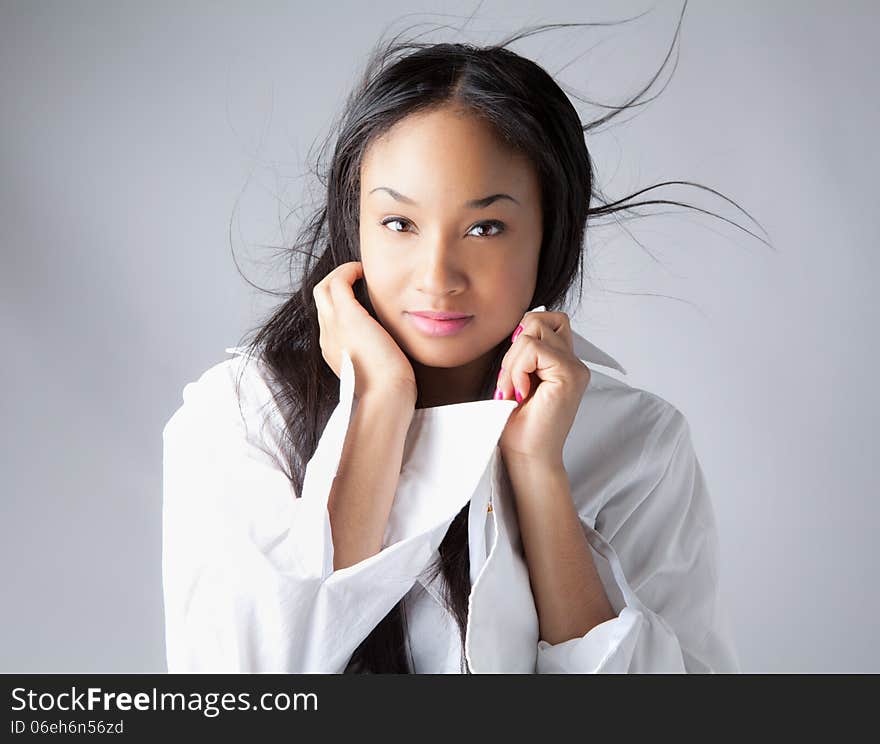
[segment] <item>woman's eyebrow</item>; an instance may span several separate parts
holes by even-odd
[[[498,193],[486,197],[470,200],[463,205],[464,208],[475,209],[485,208],[500,199],[507,199],[519,205],[519,202],[513,197],[504,193]],[[394,199],[416,207],[421,206],[410,198],[403,195],[390,187],[381,186],[373,189],[369,192],[371,194],[378,191],[383,190],[390,194]]]

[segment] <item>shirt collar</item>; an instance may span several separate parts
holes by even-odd
[[[619,362],[572,329],[574,354],[581,360],[615,369],[625,375],[627,374],[626,370]]]

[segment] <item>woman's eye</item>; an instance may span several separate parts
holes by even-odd
[[[408,221],[404,220],[400,218],[389,218],[382,221],[381,224],[386,225],[393,223],[409,224]],[[406,232],[403,230],[391,230],[397,232]]]
[[[471,230],[483,227],[491,228],[495,228],[496,232],[490,235],[479,235],[476,237],[493,237],[503,232],[504,227],[502,223],[495,221],[489,221],[487,222],[479,223]]]
[[[479,223],[472,228],[470,232],[479,228],[484,228],[495,229],[495,233],[478,235],[475,237],[493,237],[504,231],[504,224],[498,221],[493,220]],[[384,226],[399,222],[402,225],[410,225],[409,221],[402,218],[392,218],[384,219],[380,224]],[[401,229],[392,229],[393,232],[407,232],[407,230]]]

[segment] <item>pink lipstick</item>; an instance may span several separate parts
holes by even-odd
[[[435,337],[452,335],[460,332],[474,317],[461,313],[450,313],[431,311],[412,311],[406,313],[415,327],[424,334]]]

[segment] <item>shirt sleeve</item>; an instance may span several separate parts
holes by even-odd
[[[272,452],[252,437],[233,392],[228,365],[218,365],[184,388],[183,402],[163,430],[163,537],[162,560],[167,666],[169,673],[342,673],[358,645],[410,588],[443,536],[443,524],[412,531],[356,565],[333,571],[333,548],[327,502],[336,475],[352,411],[354,382],[350,358],[343,352],[340,399],[307,466],[300,498]]]
[[[693,447],[689,427],[683,415],[674,407],[655,451],[657,455],[649,459],[634,482],[613,497],[613,512],[628,515],[612,524],[608,538],[581,517],[598,572],[617,616],[593,627],[584,635],[556,644],[538,641],[537,673],[736,673],[740,672],[720,596],[719,577],[719,545],[715,516],[702,469]]]

